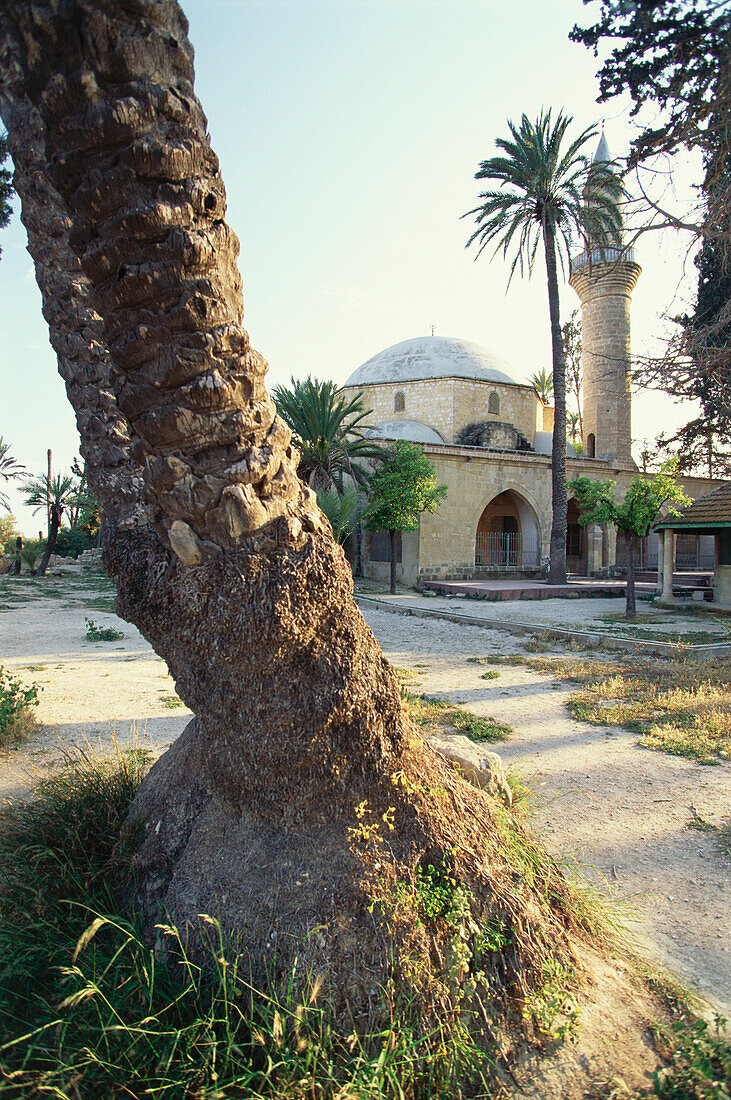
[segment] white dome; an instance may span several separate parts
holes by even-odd
[[[435,429],[416,421],[403,419],[387,422],[373,427],[364,433],[368,438],[381,439],[404,440],[417,443],[431,443],[444,444],[443,438]]]
[[[457,338],[425,336],[404,341],[382,351],[360,366],[345,382],[345,386],[354,386],[406,382],[428,379],[451,377],[465,378],[488,382],[516,384],[509,372],[513,369],[502,358],[479,346]]]

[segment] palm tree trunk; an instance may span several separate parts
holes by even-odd
[[[628,532],[627,537],[627,571],[626,604],[625,617],[628,619],[634,619],[636,615],[635,580],[635,551],[637,543],[637,535]]]
[[[550,541],[550,564],[548,584],[566,584],[566,537],[567,515],[566,470],[566,374],[565,355],[561,330],[554,227],[544,218],[543,229],[547,274],[552,346],[553,387],[554,401],[554,422],[552,452],[552,523]]]
[[[44,576],[47,570],[48,564],[56,544],[61,522],[61,513],[59,507],[54,503],[50,501],[49,512],[50,520],[49,518],[48,536],[43,555],[39,566],[36,572],[36,576]]]
[[[513,938],[501,963],[502,986],[541,972],[543,952],[561,952],[574,917],[564,906],[557,869],[546,864],[552,885],[515,879],[486,794],[469,789],[416,737],[402,709],[397,681],[353,601],[351,572],[309,490],[296,477],[296,457],[264,386],[265,363],[242,328],[242,296],[235,260],[239,243],[224,221],[225,193],[193,83],[192,55],[185,18],[174,0],[74,0],[6,0],[0,7],[0,48],[3,58],[2,113],[12,144],[17,186],[53,339],[76,413],[91,484],[104,504],[104,562],[118,589],[117,611],[136,625],[168,664],[179,694],[196,715],[181,737],[148,773],[132,811],[145,827],[137,862],[140,908],[152,931],[161,914],[192,928],[201,912],[218,914],[260,971],[272,960],[284,971],[298,953],[304,970],[328,974],[335,1003],[354,1013],[371,1011],[374,983],[407,947],[423,971],[446,975],[435,939],[418,921],[396,943],[369,903],[390,884],[411,880],[423,858],[436,865],[454,851],[454,870],[482,912],[499,897],[500,919],[527,931]],[[538,912],[542,932],[530,932]]]

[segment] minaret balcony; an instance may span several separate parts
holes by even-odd
[[[633,247],[620,248],[616,247],[606,247],[583,251],[570,259],[570,271],[571,276],[594,266],[605,265],[620,262],[636,262]]]

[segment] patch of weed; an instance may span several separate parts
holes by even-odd
[[[87,628],[86,633],[86,638],[91,641],[112,641],[120,639],[124,637],[124,633],[111,627],[101,628],[92,619],[84,617]]]
[[[174,709],[184,707],[185,703],[175,694],[166,694],[161,696],[160,701],[163,706],[169,709]]]
[[[485,672],[481,674],[480,678],[484,680],[490,680],[499,678],[500,674],[496,669],[490,669]]]
[[[494,742],[505,739],[512,733],[512,727],[497,722],[494,718],[480,716],[446,700],[434,698],[424,695],[416,695],[406,692],[406,700],[411,718],[422,727],[434,729],[450,726],[475,742]]]

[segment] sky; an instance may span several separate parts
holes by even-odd
[[[564,108],[581,128],[604,121],[612,154],[625,153],[633,130],[626,102],[597,105],[596,58],[567,39],[574,22],[588,24],[597,5],[576,0],[300,0],[182,0],[196,54],[196,84],[227,189],[229,222],[240,238],[246,324],[253,344],[270,361],[269,386],[310,373],[342,383],[362,362],[394,343],[429,332],[474,341],[505,358],[520,382],[551,363],[546,277],[540,261],[531,280],[516,277],[506,290],[509,264],[485,251],[479,259],[465,248],[472,222],[459,217],[476,205],[480,186],[473,178],[480,161],[495,154],[494,138],[507,135],[506,119]],[[0,433],[30,473],[43,473],[50,446],[55,469],[67,469],[79,448],[74,419],[50,346],[24,233],[17,215],[0,236]],[[658,349],[670,316],[691,305],[695,271],[688,257],[688,242],[670,231],[643,236],[635,251],[644,271],[632,298],[632,351],[646,355]],[[633,435],[638,445],[685,422],[692,411],[657,393],[637,393],[633,405]],[[671,185],[681,201],[690,196],[694,166],[677,163]],[[13,509],[25,534],[37,533],[39,522],[11,489]],[[566,283],[561,288],[562,315],[567,319],[579,301]]]

